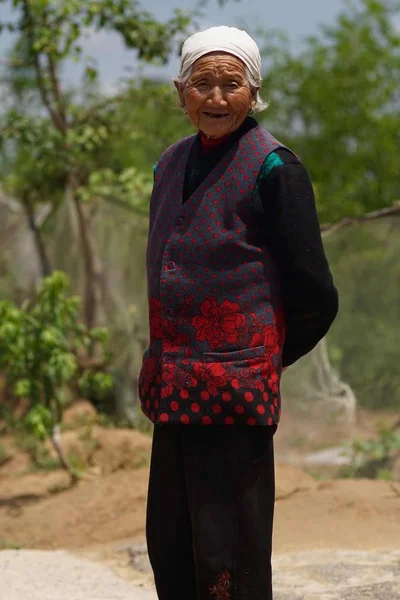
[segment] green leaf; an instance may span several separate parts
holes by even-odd
[[[95,68],[91,67],[86,67],[85,72],[85,77],[88,81],[93,82],[97,80],[98,78],[98,72]]]
[[[31,392],[31,385],[29,380],[27,379],[22,379],[18,381],[17,381],[14,387],[14,392],[15,394],[18,398],[29,397]]]
[[[50,410],[46,407],[42,405],[37,405],[30,410],[27,414],[24,419],[24,423],[27,428],[32,432],[37,439],[43,440],[47,437],[50,436],[54,425],[52,415]]]

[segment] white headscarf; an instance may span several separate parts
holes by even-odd
[[[258,46],[254,40],[244,31],[233,27],[223,26],[218,26],[196,33],[188,38],[182,46],[181,60],[180,77],[184,75],[197,59],[209,53],[219,51],[229,53],[241,59],[248,69],[257,85],[261,86],[262,79],[261,74],[261,58]]]

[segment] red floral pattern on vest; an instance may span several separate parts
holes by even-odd
[[[248,132],[231,148],[212,172],[186,202],[182,204],[183,181],[188,158],[195,136],[182,140],[167,150],[158,162],[150,208],[150,222],[147,255],[147,268],[149,308],[150,344],[144,355],[139,380],[139,395],[143,412],[155,423],[272,425],[278,422],[280,414],[280,390],[281,358],[285,332],[278,273],[265,244],[262,230],[252,215],[251,201],[262,164],[271,152],[282,146],[262,127],[258,126]]]

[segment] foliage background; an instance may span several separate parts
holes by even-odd
[[[191,131],[169,82],[127,74],[113,94],[104,94],[95,63],[81,52],[80,40],[85,26],[114,31],[142,61],[162,62],[177,50],[188,29],[196,27],[193,16],[180,14],[161,26],[156,16],[143,13],[144,6],[127,1],[43,2],[36,0],[15,0],[13,28],[18,40],[9,57],[2,88],[6,101],[0,115],[1,180],[0,203],[0,297],[23,302],[44,274],[43,249],[50,269],[58,268],[70,276],[73,291],[87,300],[90,286],[96,301],[95,324],[109,327],[113,354],[112,370],[117,382],[111,404],[121,413],[139,420],[136,402],[137,377],[148,334],[144,260],[146,243],[148,199],[151,191],[152,167],[165,147]],[[344,3],[342,13],[335,22],[304,42],[301,52],[292,53],[284,34],[256,31],[264,55],[265,93],[271,100],[271,108],[261,119],[268,129],[296,151],[309,169],[315,188],[320,218],[324,223],[386,207],[400,199],[399,161],[400,101],[400,37],[395,25],[399,16],[399,3],[386,0],[363,0]],[[400,256],[399,217],[392,217],[338,230],[326,238],[326,248],[341,297],[340,314],[328,337],[330,357],[341,377],[353,387],[360,405],[374,409],[400,407],[400,376],[398,361]],[[304,402],[313,402],[315,382],[311,356],[289,370],[285,379],[285,394]],[[82,63],[83,78],[72,87],[63,80],[64,63],[73,57]],[[43,27],[32,42],[26,20],[27,7]],[[53,109],[65,119],[60,127],[43,98],[43,88],[51,95]],[[84,227],[93,241],[91,258],[85,255]],[[37,60],[42,65],[44,82],[38,82]],[[52,81],[51,60],[58,80]],[[93,258],[90,278],[87,272]]]

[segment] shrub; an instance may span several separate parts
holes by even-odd
[[[353,455],[353,459],[352,464],[341,471],[340,475],[345,477],[360,478],[377,478],[389,480],[392,479],[392,471],[395,461],[400,455],[400,427],[393,428],[382,428],[379,432],[378,438],[365,441],[355,440],[352,445]]]
[[[30,398],[29,409],[23,420],[23,425],[39,439],[51,438],[63,466],[74,472],[67,458],[63,454],[59,441],[59,426],[62,419],[63,400],[69,387],[83,394],[88,388],[95,390],[97,394],[105,393],[113,384],[113,378],[105,369],[110,358],[107,352],[108,332],[103,328],[89,329],[79,321],[80,299],[74,296],[68,297],[68,277],[62,272],[55,272],[50,276],[42,281],[33,300],[25,302],[20,309],[9,301],[0,301],[0,369],[6,377],[6,384],[16,398]]]

